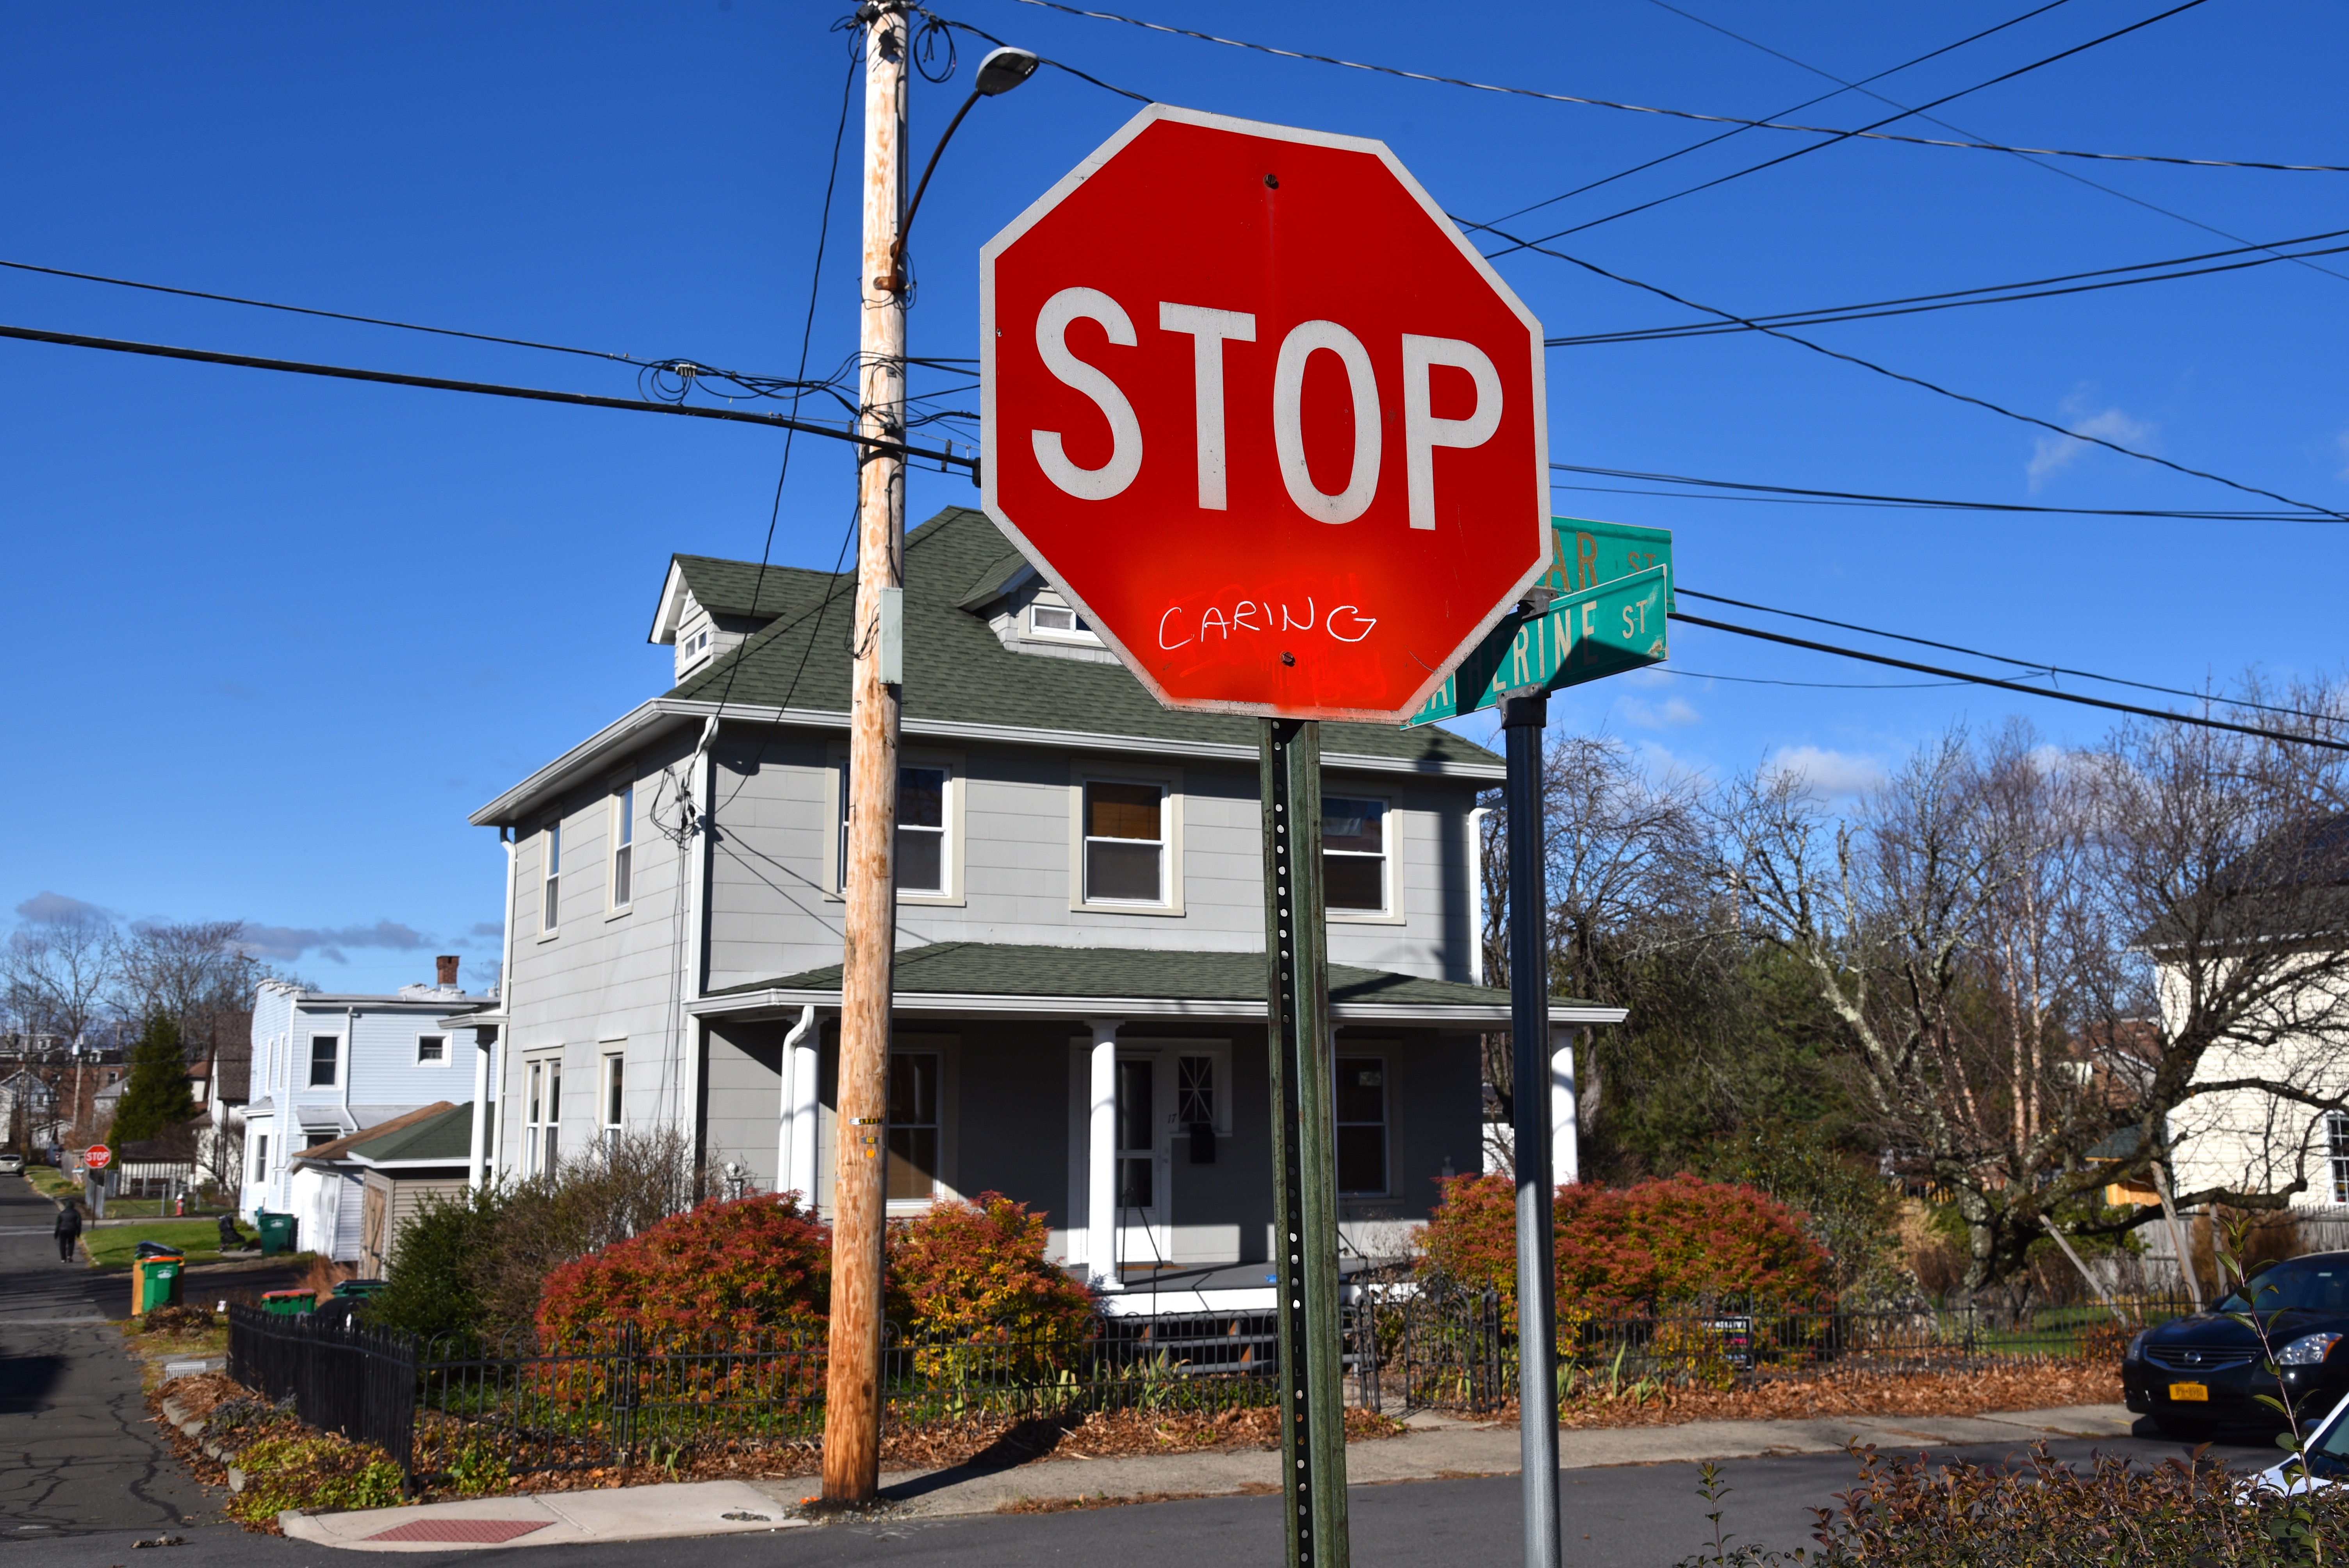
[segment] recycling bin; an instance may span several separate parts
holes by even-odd
[[[133,1315],[140,1315],[163,1306],[181,1305],[185,1256],[174,1252],[148,1252],[149,1243],[142,1243],[141,1253],[133,1263]]]
[[[332,1295],[336,1297],[365,1300],[380,1294],[388,1288],[388,1281],[373,1278],[356,1278],[338,1282],[333,1288]]]
[[[295,1236],[295,1215],[256,1210],[254,1222],[259,1234],[261,1251],[264,1256],[277,1255],[293,1250]]]
[[[264,1293],[262,1298],[263,1308],[265,1313],[277,1315],[304,1315],[313,1311],[316,1305],[316,1297],[312,1292],[298,1290],[283,1290]]]

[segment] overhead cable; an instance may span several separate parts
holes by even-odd
[[[1764,326],[1811,325],[1930,312],[1963,306],[2048,297],[2223,273],[2349,251],[2349,244],[2287,254],[2280,248],[2348,235],[2345,229],[2298,239],[2251,244],[2205,254],[1937,294],[1753,316],[1750,323],[1713,321],[1548,338],[1545,346],[1554,347],[1661,341],[1762,330]],[[2248,251],[2262,253],[2210,265],[2189,266],[2186,263],[2243,256]]]
[[[1775,167],[1880,129],[1889,125],[2066,59],[2207,3],[2207,0],[2183,0],[2178,4],[2154,15],[1933,99],[1914,109],[1905,108],[1855,130],[1835,132],[1828,139],[1718,176],[1598,218],[1588,220],[1540,237],[1547,242],[1627,217]]]
[[[2331,721],[2341,717],[2249,700],[2219,697],[2215,694],[2172,687],[2062,666],[2041,661],[2026,660],[1911,635],[1682,588],[1674,591],[1695,598],[1931,648],[1982,658],[2024,669],[2045,672],[2051,676],[2066,675],[2104,683],[2203,701],[2223,701],[2231,707],[2255,709],[2290,717]]]
[[[2071,1],[2048,0],[2032,10],[1866,77],[1857,83],[1839,83],[1832,91],[1813,97],[1767,118],[1775,120],[1830,99],[1868,82],[1879,80],[2029,20]],[[1741,125],[1715,134],[1493,219],[1501,223],[1599,188],[1742,135],[1755,127]]]
[[[2349,521],[2349,515],[2127,447],[2105,438],[2076,431],[2054,423],[1825,346],[1785,331],[1691,299],[1657,285],[1631,278],[1570,253],[1529,242],[1519,242],[1526,249],[1557,259],[1614,281],[1729,321],[1741,322],[1775,337],[1937,394],[2069,438],[2094,445],[2141,460],[2329,518]],[[1516,239],[1490,225],[1455,217],[1455,222],[1513,240]]]
[[[2090,508],[1908,497],[1704,479],[1671,474],[1551,462],[1551,469],[1585,475],[1701,487],[1714,490],[1763,493],[1706,494],[1568,485],[1553,481],[1553,488],[1673,499],[1687,499],[1775,504],[1824,504],[1889,508],[2221,521],[2292,521],[2322,525],[2334,525],[2340,519],[2296,511]]]
[[[1900,659],[1716,621],[1673,610],[1671,620],[1744,636],[1990,687],[2168,722],[2243,734],[2284,744],[2298,744],[2349,752],[2349,743],[2114,701]]]
[[[1258,44],[1113,13],[1078,7],[1050,0],[1017,0],[1022,4],[1081,17],[1121,23],[1146,30],[1281,57],[1494,94],[1655,115],[1700,122],[1939,147],[2042,156],[2203,167],[2298,172],[2349,173],[2349,166],[2204,159],[2165,155],[2114,153],[2013,146],[1984,141],[1926,138],[1872,130],[1861,131],[1707,113],[1492,84]],[[991,36],[964,24],[954,24],[981,36]],[[1140,98],[1144,96],[1111,87],[1124,96]]]
[[[648,399],[638,400],[233,354],[0,325],[0,337],[176,359],[351,380],[497,396],[544,402],[750,423],[780,429],[794,430],[897,454],[910,459],[963,468],[977,475],[978,455],[918,448],[776,414]]]

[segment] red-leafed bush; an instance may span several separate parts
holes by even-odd
[[[1081,1337],[1096,1309],[1093,1293],[1048,1260],[1049,1216],[991,1191],[972,1201],[941,1202],[918,1217],[891,1227],[888,1254],[888,1309],[891,1321],[917,1335],[937,1337],[1001,1333],[1014,1337]]]
[[[712,1200],[555,1269],[546,1279],[536,1318],[542,1339],[553,1345],[591,1341],[633,1325],[643,1349],[690,1348],[709,1336],[722,1338],[820,1326],[828,1309],[832,1240],[828,1228],[802,1210],[795,1196],[761,1196],[730,1202]]]
[[[1828,1291],[1831,1260],[1801,1229],[1801,1216],[1752,1188],[1679,1175],[1618,1191],[1578,1184],[1557,1189],[1554,1212],[1557,1301],[1561,1315],[1579,1317],[1620,1315],[1658,1305],[1739,1297],[1788,1303],[1814,1300]],[[1444,1184],[1444,1199],[1421,1234],[1423,1274],[1473,1288],[1494,1288],[1513,1311],[1516,1293],[1515,1199],[1511,1180],[1495,1175],[1454,1178]]]

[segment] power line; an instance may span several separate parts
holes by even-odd
[[[2094,697],[1855,650],[1671,611],[1671,620],[1786,645],[2032,696],[2164,721],[2244,734],[2272,741],[2349,751],[2349,742],[2336,741]]]
[[[2154,15],[1932,100],[1914,109],[1903,108],[1857,130],[1837,132],[1826,139],[1592,220],[1588,220],[1541,237],[1543,241],[1554,240],[1640,212],[1792,160],[1916,115],[2073,57],[2205,4],[2208,0],[2185,0]]]
[[[2045,150],[2003,149],[2035,168],[2210,233],[2245,244],[2243,237],[2092,179],[2078,171],[2038,160],[2056,155]],[[1855,83],[1664,0],[1650,0],[1659,7],[1785,63],[1844,87],[1859,90],[1893,108],[1904,107],[1897,101],[1866,87],[1865,82]],[[1927,121],[1963,137],[1974,137],[1975,133],[1933,115],[1922,115]],[[2299,263],[2307,269],[2349,283],[2349,275],[2302,259]]]
[[[2332,517],[2273,511],[2216,511],[2090,508],[1907,497],[1713,480],[1669,474],[1553,462],[1548,466],[1555,470],[1602,477],[1704,487],[1711,490],[1764,492],[1760,494],[1698,494],[1557,484],[1552,488],[1656,497],[1780,504],[1830,504],[1888,508],[2225,521],[2292,521],[2329,525],[2340,520]]]
[[[742,422],[817,435],[918,460],[964,468],[977,476],[978,457],[913,447],[774,414],[653,400],[637,400],[217,352],[0,325],[0,337],[326,377],[497,396],[552,403]]]
[[[2066,0],[2050,0],[2029,12],[1862,78],[1860,83],[1839,83],[1834,91],[1814,97],[1767,118],[1778,119],[1838,96],[1868,82],[1877,81],[2026,21],[2070,2]],[[1503,222],[1571,198],[1744,134],[1753,126],[1737,126],[1640,163],[1495,218],[1493,222]]]
[[[1494,94],[1655,115],[1700,122],[1957,149],[2054,157],[2274,171],[2349,173],[2349,166],[2204,159],[2164,155],[2114,153],[2013,146],[1985,141],[1926,138],[1872,130],[1852,131],[1833,128],[1706,113],[1493,84],[1268,46],[1098,10],[1085,9],[1050,0],[1017,0],[1023,4],[1081,17],[1121,23],[1147,30],[1276,57]],[[1129,98],[1143,98],[1141,95],[1088,77],[1084,78]],[[991,36],[956,21],[953,25],[995,42]]]
[[[1754,316],[1753,327],[1741,323],[1704,322],[1545,339],[1546,346],[1557,347],[1661,341],[1761,330],[1762,325],[1811,325],[1928,312],[1963,306],[2048,297],[2242,270],[2310,256],[2343,253],[2349,246],[2334,246],[2309,252],[2283,253],[2279,247],[2341,237],[2346,230],[2180,258],[1924,295]],[[2242,255],[2247,252],[2263,253],[2245,259],[2202,266],[2187,266],[2190,263]],[[2127,272],[2147,274],[2130,277],[2114,276]]]
[[[1813,689],[1853,689],[1867,690],[1939,689],[1968,686],[1972,682],[1959,680],[1939,681],[1857,683],[1803,681],[1703,673],[1677,668],[1667,663],[1651,666],[1660,673],[1694,679]]]
[[[1708,593],[1680,587],[1675,592],[1708,601],[1928,647],[1975,656],[2025,669],[2046,672],[2050,676],[2064,675],[2202,701],[2226,701],[2230,707],[2256,709],[2295,717],[2328,720],[2335,716],[2240,699],[2220,698],[2213,694],[2168,686],[2056,665],[2044,661],[2024,660],[1959,645]]]
[[[1738,323],[1825,356],[2054,433],[2061,437],[2098,446],[2115,452],[2330,518],[2349,521],[2349,515],[2128,448],[2106,438],[2085,434],[1937,384],[1739,315],[1609,270],[1578,256],[1530,242],[1516,241],[1523,248],[1558,259],[1613,281],[1649,292],[1685,306]],[[1514,241],[1517,238],[1490,226],[1455,216],[1454,221]]]

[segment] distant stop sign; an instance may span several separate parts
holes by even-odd
[[[113,1154],[109,1147],[102,1144],[92,1146],[86,1150],[84,1157],[85,1168],[92,1170],[105,1169],[110,1162]]]
[[[1382,144],[1153,105],[984,247],[981,264],[985,507],[1162,701],[1178,707],[1311,717],[1400,718],[1411,713],[1549,564],[1545,399],[1540,325]]]

